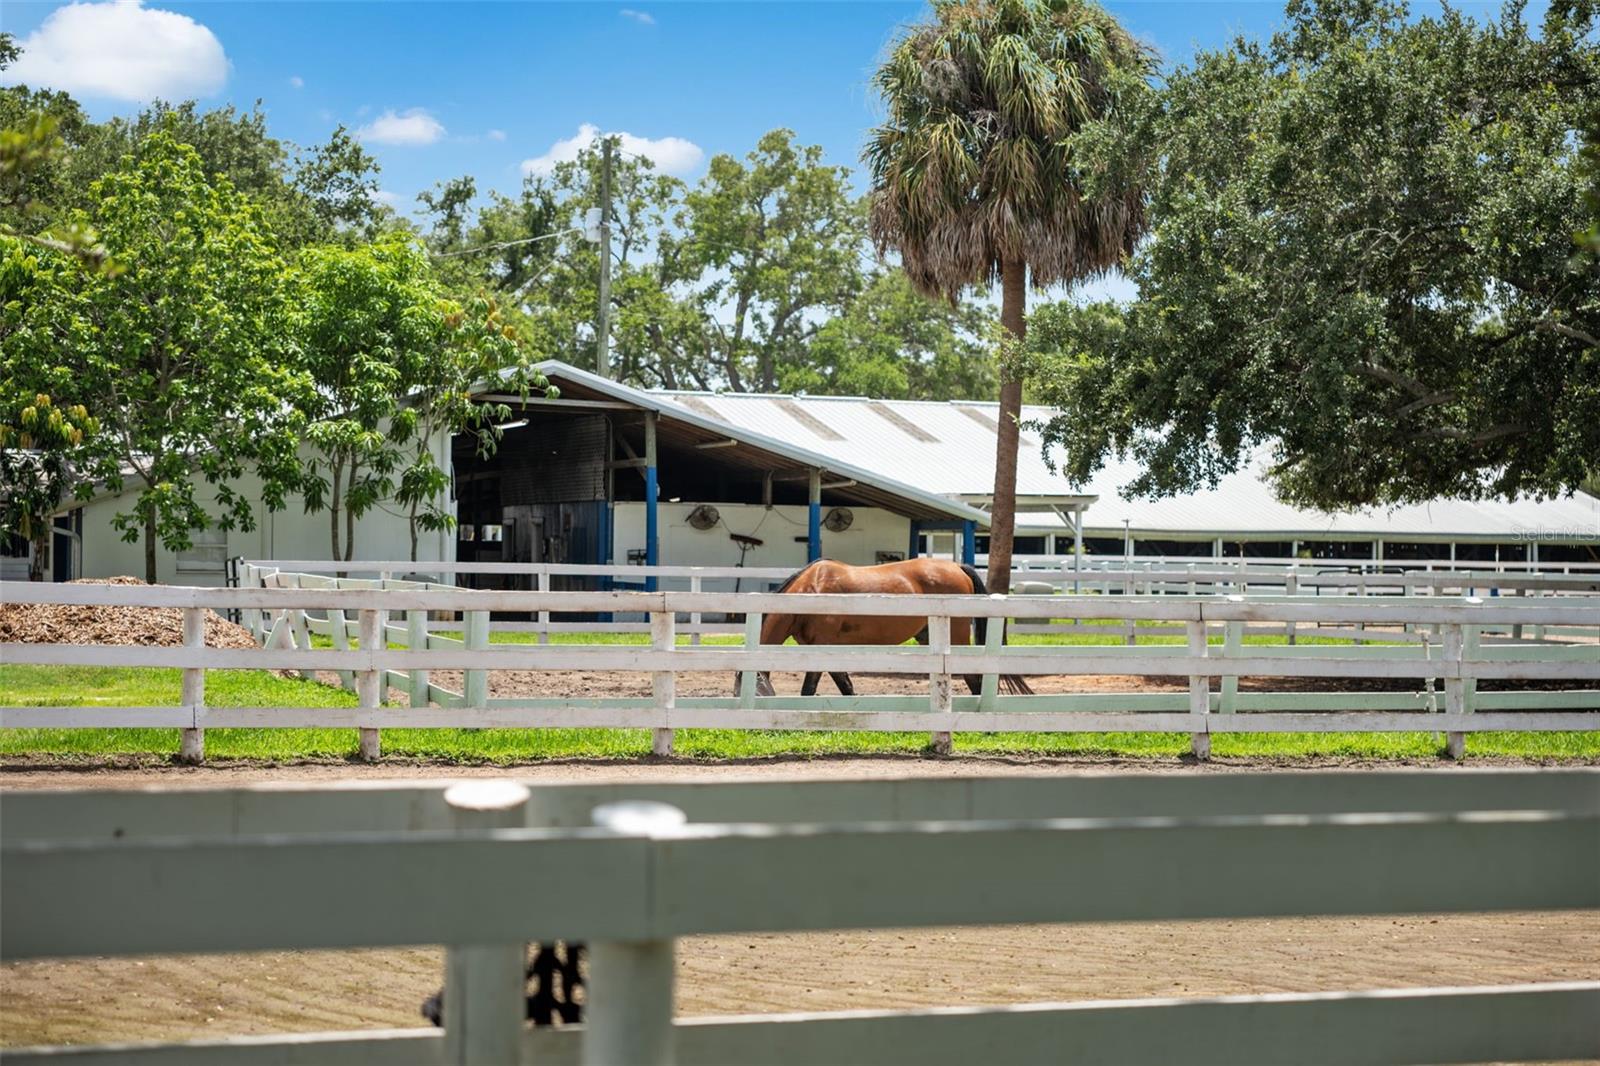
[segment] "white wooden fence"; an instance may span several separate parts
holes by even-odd
[[[1041,1004],[1015,1006],[674,1019],[672,1009],[678,940],[691,935],[927,926],[1600,908],[1600,771],[1253,775],[556,787],[489,782],[443,788],[379,784],[173,792],[16,794],[0,810],[0,912],[7,959],[446,944],[446,1028],[233,1038],[185,1044],[6,1049],[8,1063],[263,1064],[581,1063],[585,1065],[1036,1062],[1425,1063],[1583,1059],[1600,1056],[1600,982]],[[532,1031],[523,1025],[520,962],[525,941],[586,940],[590,948],[585,1025]]]
[[[185,646],[165,648],[31,644],[0,644],[4,662],[58,665],[183,668],[182,704],[174,707],[0,707],[0,728],[182,728],[185,758],[203,757],[203,729],[229,727],[356,727],[364,758],[378,758],[382,727],[632,727],[653,729],[655,751],[669,753],[675,728],[718,728],[928,731],[943,750],[954,732],[1065,731],[1152,731],[1190,733],[1196,755],[1209,755],[1211,734],[1230,732],[1439,731],[1447,734],[1450,753],[1460,756],[1466,732],[1492,730],[1586,730],[1600,727],[1600,599],[1572,597],[1538,602],[1377,598],[841,596],[658,592],[518,592],[441,589],[204,588],[6,583],[0,596],[12,601],[176,607],[185,609]],[[950,646],[952,618],[1057,618],[1065,614],[1182,626],[1185,644],[1149,646],[1001,645],[1002,625],[990,624],[984,646]],[[210,707],[203,696],[206,669],[255,668],[337,672],[355,690],[358,707]],[[760,646],[761,613],[925,616],[928,645],[894,647]],[[651,646],[489,643],[493,612],[635,612],[650,616]],[[496,698],[489,695],[492,670],[612,670],[652,676],[651,695],[636,698]],[[757,671],[882,673],[928,677],[928,695],[756,696]],[[1000,674],[1187,677],[1189,691],[999,695]],[[1242,632],[1248,623],[1323,630],[1361,625],[1392,633],[1407,625],[1428,631],[1429,639],[1410,644],[1246,645]],[[1412,690],[1371,692],[1239,691],[1240,678],[1383,678]],[[712,613],[743,613],[746,641],[740,646],[679,645],[677,618]],[[239,609],[265,639],[260,649],[202,647],[205,609]],[[739,676],[735,693],[725,697],[679,697],[679,675],[706,672]],[[1542,627],[1548,640],[1499,643],[1482,635],[1489,627]],[[1552,688],[1514,691],[1477,691],[1481,680],[1544,682]],[[463,670],[463,690],[444,690],[430,676],[442,668]],[[982,677],[979,695],[955,695],[952,682],[964,676]],[[393,685],[407,692],[409,708],[383,705]],[[312,647],[313,628],[325,629],[333,647]],[[461,639],[432,632],[439,625],[460,626]],[[461,622],[430,622],[442,611]],[[404,612],[404,627],[386,622]]]
[[[1485,598],[1590,595],[1600,592],[1600,572],[1572,574],[1487,574],[1479,571],[1421,570],[1374,572],[1305,568],[1166,563],[1127,567],[1120,561],[1084,571],[1073,570],[1071,557],[1063,561],[1048,558],[1049,567],[1016,570],[1013,588],[1022,594],[1149,595],[1430,596],[1457,594]],[[441,584],[452,587],[466,580],[525,584],[531,590],[548,591],[563,579],[633,588],[653,580],[661,590],[704,591],[767,591],[794,572],[776,568],[453,562],[360,561],[343,563],[311,560],[240,561],[239,584],[244,587],[352,587],[411,588]],[[624,614],[597,619],[555,618],[546,610],[526,621],[496,619],[498,630],[535,633],[545,642],[551,633],[647,633],[649,620]],[[1018,632],[1118,636],[1131,645],[1137,636],[1185,635],[1181,627],[1147,626],[1137,635],[1131,622],[1110,626],[1104,619],[1061,616],[1053,619],[1017,618]],[[696,612],[680,621],[679,631],[696,644],[704,634],[738,634],[743,628],[719,615]],[[1421,638],[1407,625],[1395,639],[1414,641]],[[1508,636],[1542,638],[1538,629],[1526,633],[1508,629]],[[1285,630],[1292,643],[1301,634],[1291,625]]]

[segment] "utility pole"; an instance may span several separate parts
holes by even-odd
[[[600,193],[601,205],[599,253],[599,285],[597,328],[597,357],[596,370],[601,378],[611,377],[610,358],[610,327],[611,309],[610,305],[611,271],[610,254],[611,190],[613,139],[609,136],[603,136],[601,141],[602,159]]]

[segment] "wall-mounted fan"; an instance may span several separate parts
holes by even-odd
[[[849,508],[841,507],[834,507],[823,518],[822,525],[831,532],[841,532],[850,528],[854,519],[853,513]]]
[[[716,527],[720,521],[720,513],[716,507],[702,504],[694,508],[687,517],[686,521],[693,528],[700,531],[707,531]]]

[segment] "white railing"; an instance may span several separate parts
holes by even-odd
[[[1600,908],[1600,773],[1583,771],[1260,775],[941,782],[874,781],[546,788],[495,781],[440,789],[348,787],[165,793],[77,793],[8,797],[0,862],[0,908],[8,959],[446,944],[445,1029],[235,1037],[188,1044],[6,1049],[8,1062],[151,1062],[237,1066],[254,1062],[664,1064],[668,1062],[1018,1064],[1073,1059],[1096,1062],[1455,1062],[1584,1059],[1600,1055],[1600,982],[1040,1004],[954,1009],[674,1018],[675,956],[682,938],[702,935],[1050,922],[1151,921]],[[522,993],[525,942],[586,941],[590,950],[583,1025],[526,1029]]]
[[[1212,733],[1238,732],[1443,731],[1452,755],[1461,755],[1467,731],[1600,729],[1600,599],[1572,597],[1531,602],[1437,598],[1053,597],[531,592],[437,589],[203,588],[5,583],[0,595],[9,601],[183,608],[186,644],[168,648],[33,644],[0,644],[4,662],[56,665],[180,668],[184,671],[182,705],[174,707],[0,707],[0,728],[182,728],[185,758],[201,758],[204,728],[355,726],[364,758],[377,758],[384,727],[633,727],[653,729],[655,751],[669,753],[676,728],[717,728],[929,731],[942,750],[954,732],[1061,731],[1153,731],[1189,733],[1196,756],[1208,756]],[[220,667],[337,672],[358,695],[358,706],[342,708],[230,708],[205,703],[204,671]],[[762,646],[758,638],[765,613],[925,617],[926,646]],[[651,645],[490,644],[494,612],[640,613],[650,617]],[[1186,642],[1175,645],[1002,645],[1003,619],[1050,620],[1064,615],[1182,626]],[[650,697],[610,699],[490,697],[490,674],[497,670],[595,670],[650,674]],[[876,673],[928,677],[928,695],[757,696],[758,671]],[[1000,675],[1168,676],[1188,679],[1188,692],[1000,695]],[[1407,690],[1371,692],[1239,691],[1241,678],[1383,678]],[[1247,645],[1243,628],[1251,623],[1325,631],[1363,626],[1364,644]],[[742,614],[744,645],[680,645],[676,638],[680,615]],[[239,610],[265,640],[258,649],[204,648],[203,610]],[[706,672],[738,677],[735,694],[725,697],[679,697],[678,676]],[[981,646],[951,644],[974,618],[994,619]],[[1499,642],[1485,631],[1537,627],[1546,640]],[[1547,687],[1530,691],[1478,691],[1480,681],[1541,682]],[[461,692],[438,687],[429,675],[444,668],[464,671]],[[1409,643],[1375,643],[1408,625],[1427,638]],[[976,695],[956,696],[952,683],[963,677],[980,679]],[[409,708],[383,706],[394,683],[408,695]],[[325,627],[332,647],[313,647],[313,625]],[[432,631],[440,624],[459,626],[460,639]],[[433,622],[442,611],[460,623]],[[404,627],[387,624],[404,612]]]

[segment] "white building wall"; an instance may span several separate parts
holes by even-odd
[[[259,479],[248,473],[233,485],[254,503],[256,525],[252,531],[232,530],[227,533],[226,555],[257,559],[331,559],[332,553],[329,512],[306,513],[302,497],[290,495],[283,510],[268,514],[262,506]],[[131,543],[123,541],[112,521],[119,512],[130,511],[136,498],[136,479],[130,479],[128,492],[83,503],[83,577],[144,576],[143,536]],[[355,522],[355,560],[405,560],[410,558],[409,529],[404,510],[394,501],[384,501]],[[223,570],[179,570],[179,554],[157,546],[157,576],[160,583],[212,586],[224,584]],[[422,532],[418,544],[418,561],[449,561],[455,558],[455,538],[452,532]],[[435,443],[435,458],[447,467],[450,461],[448,435],[442,434]],[[215,491],[203,484],[197,488],[197,499],[214,515]]]
[[[739,546],[729,538],[732,532],[759,538],[764,542],[747,553],[743,563],[748,567],[800,568],[807,562],[808,509],[805,505],[768,507],[758,504],[716,503],[722,523],[707,531],[696,530],[686,521],[696,502],[658,504],[659,561],[665,565],[734,566],[740,562]],[[894,552],[903,557],[909,541],[909,519],[881,509],[851,506],[855,521],[842,533],[822,529],[822,556],[855,565],[873,565],[878,552]],[[645,505],[641,502],[620,502],[614,505],[614,561],[625,564],[629,550],[645,549]]]

